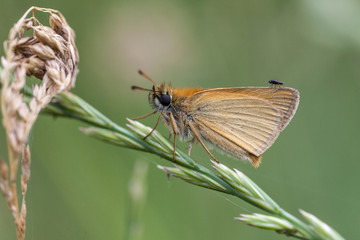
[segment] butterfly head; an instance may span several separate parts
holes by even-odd
[[[164,83],[160,85],[158,84],[150,78],[147,74],[140,70],[139,69],[139,74],[143,76],[147,79],[153,83],[153,85],[152,89],[148,89],[140,87],[134,86],[132,86],[132,90],[141,91],[148,91],[149,93],[148,98],[149,96],[149,101],[153,108],[157,110],[158,111],[162,111],[166,110],[171,106],[172,100],[172,90],[171,85],[166,86],[166,84]]]
[[[149,101],[153,108],[158,110],[161,111],[169,108],[171,104],[172,100],[172,93],[170,84],[167,88],[165,84],[163,84],[159,86],[153,86],[152,91],[149,92]]]

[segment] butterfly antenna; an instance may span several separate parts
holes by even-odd
[[[160,88],[160,86],[154,81],[144,72],[142,70],[138,70],[138,73],[150,81],[158,88]]]
[[[138,91],[153,91],[150,89],[148,89],[136,86],[131,86],[131,90]]]

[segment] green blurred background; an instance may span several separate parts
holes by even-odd
[[[80,59],[80,72],[74,92],[122,126],[126,123],[125,118],[139,116],[150,112],[146,94],[129,90],[131,85],[150,87],[150,83],[136,73],[140,67],[158,82],[170,82],[177,87],[200,86],[205,88],[251,86],[267,86],[270,79],[285,81],[287,86],[299,89],[301,96],[299,108],[293,120],[271,148],[263,156],[263,164],[256,170],[249,164],[214,152],[223,163],[241,170],[255,181],[284,208],[299,217],[298,208],[303,209],[317,216],[349,239],[360,239],[360,193],[358,185],[360,181],[360,158],[357,152],[360,142],[360,66],[360,2],[356,0],[327,0],[187,1],[111,1],[24,1],[0,0],[0,40],[5,40],[11,27],[31,5],[53,8],[61,11],[76,32]],[[166,175],[157,169],[156,164],[169,164],[156,156],[112,146],[87,137],[77,130],[84,124],[73,120],[40,116],[29,138],[32,150],[31,179],[28,192],[27,240],[58,239],[125,239],[131,205],[128,188],[136,160],[148,163],[146,200],[139,217],[143,225],[143,239],[288,239],[273,232],[253,228],[232,219],[242,213],[260,212],[241,200],[215,192],[190,185],[173,178],[168,181]],[[0,198],[0,239],[15,239],[15,227],[2,195]],[[202,164],[209,165],[209,157],[200,146],[195,146],[191,156]],[[0,136],[0,157],[7,158],[4,131],[1,127]],[[155,125],[156,117],[150,117],[141,121],[151,126]],[[161,126],[160,130],[166,137],[169,131]],[[185,150],[186,143],[178,147]]]

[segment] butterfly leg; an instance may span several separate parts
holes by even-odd
[[[169,117],[171,125],[174,135],[174,145],[173,156],[173,160],[175,163],[175,159],[176,143],[176,123],[174,118],[172,112],[169,112]]]
[[[189,124],[190,129],[196,138],[200,143],[209,155],[218,163],[220,162],[212,155],[203,142],[200,137],[200,134],[199,133],[194,126],[192,122],[187,123]]]
[[[160,119],[161,115],[159,115],[159,116],[156,123],[154,127],[143,139],[144,140],[153,133],[157,126],[158,126]]]

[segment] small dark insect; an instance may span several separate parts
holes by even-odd
[[[281,81],[273,79],[274,80],[269,80],[268,82],[272,85],[283,85],[284,83],[285,82]]]

